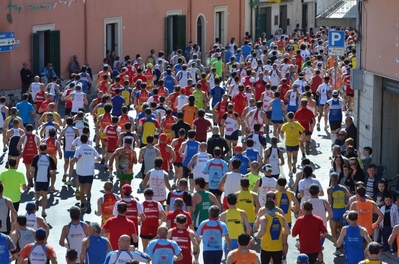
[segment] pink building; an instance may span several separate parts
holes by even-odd
[[[352,78],[354,81],[354,87],[358,89],[356,96],[357,115],[355,119],[357,123],[359,135],[359,150],[368,145],[373,148],[373,155],[372,159],[375,164],[382,163],[387,165],[387,172],[385,177],[391,178],[399,172],[399,137],[398,137],[399,125],[399,22],[397,13],[399,5],[399,0],[390,0],[388,1],[361,1],[357,3],[361,6],[360,23],[360,43],[357,49],[357,67],[360,67],[360,71],[354,71]]]
[[[28,62],[34,74],[39,74],[45,65],[51,61],[58,76],[64,79],[68,78],[68,65],[73,55],[77,55],[80,64],[89,62],[94,74],[96,73],[107,50],[112,50],[123,59],[124,55],[129,55],[133,58],[138,53],[145,59],[149,54],[151,48],[157,52],[162,50],[169,54],[173,47],[177,46],[184,50],[190,40],[200,45],[203,52],[207,51],[217,37],[221,37],[221,41],[225,46],[233,35],[239,42],[244,35],[244,7],[244,1],[212,0],[171,0],[167,1],[151,0],[119,0],[115,1],[95,0],[14,0],[12,5],[5,3],[0,6],[0,32],[15,32],[15,39],[20,40],[20,45],[10,52],[4,53],[5,65],[5,90],[17,89],[21,87],[19,72],[23,62]]]

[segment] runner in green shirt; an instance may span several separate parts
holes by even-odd
[[[18,212],[20,199],[21,199],[21,187],[23,191],[27,189],[25,175],[21,172],[17,171],[17,164],[16,159],[11,157],[8,162],[10,169],[3,171],[0,175],[0,181],[3,183],[4,189],[3,195],[11,199],[12,202],[16,211]]]

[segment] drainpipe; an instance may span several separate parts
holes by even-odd
[[[85,49],[84,47],[85,55],[84,53],[85,64],[88,60],[87,56],[88,50],[88,43],[87,30],[88,24],[87,11],[87,7],[88,1],[84,1],[84,41]]]
[[[190,40],[188,41],[193,41],[192,38],[192,22],[193,24],[192,17],[192,0],[190,0],[189,3],[189,12],[188,10],[189,18],[189,32]],[[196,43],[195,41],[192,43]]]

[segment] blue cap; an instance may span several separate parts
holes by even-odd
[[[35,236],[37,240],[44,240],[46,238],[47,234],[46,230],[43,228],[38,228],[35,233]]]
[[[30,202],[26,204],[26,208],[25,208],[26,210],[29,214],[33,212],[32,211],[36,209],[36,206],[34,202]]]
[[[297,258],[297,263],[303,264],[307,264],[309,260],[309,257],[305,254],[299,254]]]

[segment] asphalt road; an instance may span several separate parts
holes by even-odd
[[[69,215],[68,208],[79,203],[75,198],[73,189],[65,185],[61,182],[63,171],[64,160],[59,160],[58,165],[56,187],[56,193],[48,195],[47,221],[51,228],[48,243],[55,248],[60,263],[63,263],[66,249],[61,247],[58,243],[61,232],[63,226],[69,223]],[[329,158],[331,153],[330,148],[331,143],[329,135],[325,130],[319,132],[315,131],[312,142],[311,153],[308,157],[312,161],[316,176],[320,181],[324,190],[328,187],[329,178],[328,174],[331,162]],[[91,214],[84,214],[82,220],[90,222],[95,221],[100,223],[100,217],[94,215],[95,205],[98,198],[102,196],[102,188],[104,183],[108,178],[108,172],[104,172],[102,165],[96,163],[96,173],[92,190],[92,199],[93,209]],[[343,257],[336,257],[332,254],[335,250],[331,241],[327,238],[324,247],[324,263],[344,263]],[[296,258],[299,253],[295,246],[295,238],[289,237],[288,241],[289,245],[289,251],[287,257],[287,263],[296,263]],[[25,203],[33,200],[34,196],[33,190],[23,192],[19,214],[25,214]],[[135,178],[132,183],[134,196],[140,201],[145,200],[140,187],[141,179]],[[397,263],[397,257],[389,253],[384,253],[380,258],[390,263]],[[4,170],[5,160],[8,156],[3,154],[0,158],[0,171]],[[91,130],[91,135],[94,135],[93,121],[90,115],[89,118]],[[114,181],[114,191],[119,192],[119,182]],[[282,175],[288,177],[288,167],[284,166]],[[140,171],[140,165],[136,165],[134,169],[135,176]],[[59,113],[63,115],[64,111],[63,106],[59,105]],[[25,167],[21,164],[19,170],[25,172]],[[134,110],[130,112],[135,117]],[[283,142],[279,145],[283,147]],[[136,148],[137,154],[139,149]],[[201,257],[199,262],[202,263]]]

